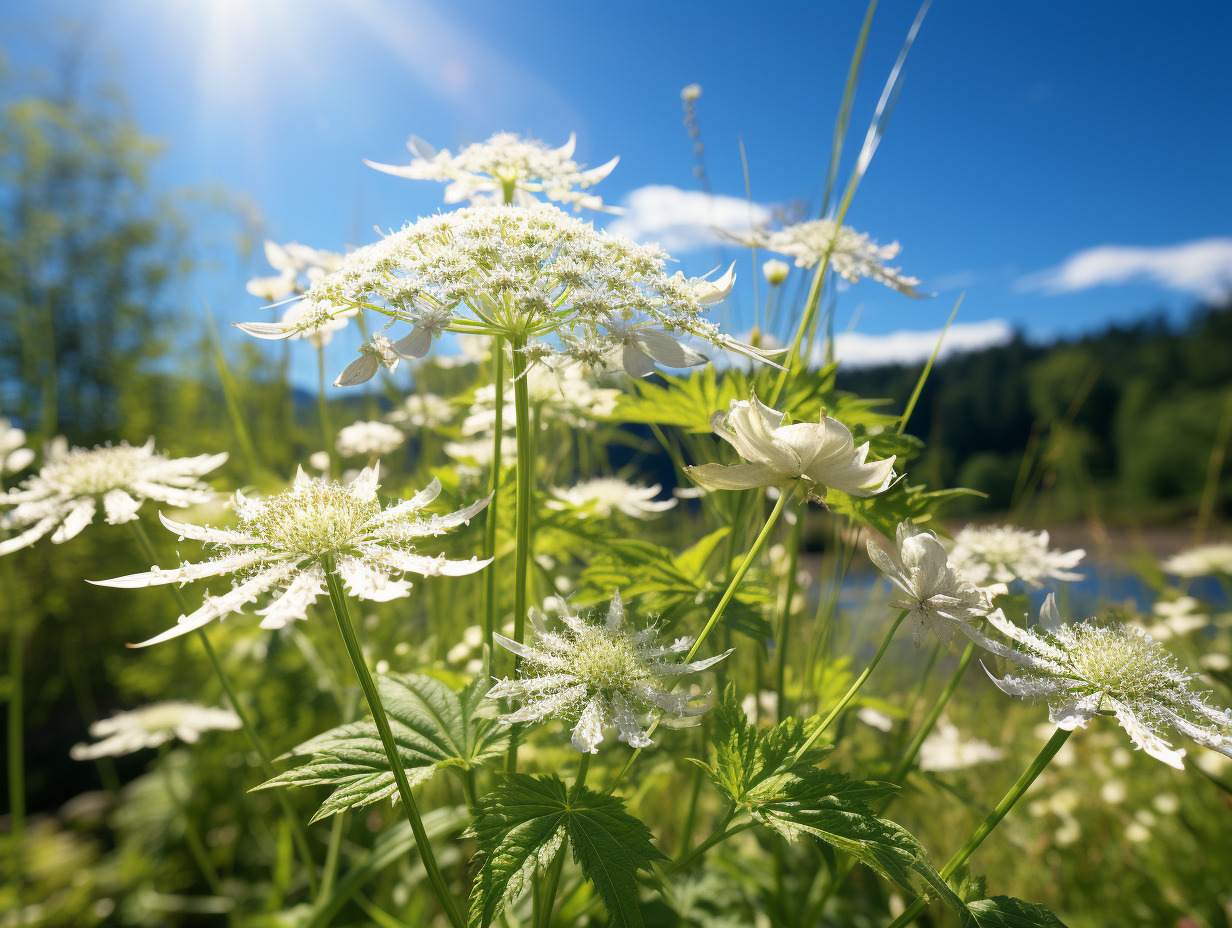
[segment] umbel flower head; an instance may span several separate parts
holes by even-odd
[[[59,544],[73,538],[93,521],[100,502],[109,525],[136,520],[142,502],[150,498],[179,508],[206,502],[214,495],[208,485],[197,479],[226,462],[227,453],[173,459],[155,451],[153,437],[142,446],[112,445],[69,449],[63,438],[50,443],[41,469],[0,498],[0,504],[14,507],[0,517],[0,528],[23,529],[19,534],[0,542],[0,556],[31,545],[52,532],[51,542]]]
[[[271,303],[275,303],[301,292],[313,281],[335,270],[343,257],[337,253],[316,249],[293,242],[282,246],[268,239],[264,243],[264,251],[268,262],[278,273],[274,276],[252,278],[245,287],[249,293]]]
[[[405,436],[398,428],[385,422],[373,421],[358,421],[340,429],[336,438],[336,449],[341,457],[378,457],[390,453],[403,444]]]
[[[715,412],[709,421],[716,435],[731,444],[746,463],[731,465],[708,464],[689,467],[685,470],[695,482],[709,489],[745,489],[770,486],[788,489],[802,482],[810,498],[823,503],[827,487],[832,487],[851,496],[868,497],[884,491],[894,478],[893,465],[896,457],[866,464],[869,447],[867,442],[857,448],[851,433],[843,424],[822,414],[818,423],[803,422],[783,425],[786,415],[761,403],[754,394],[746,401],[732,401],[727,412]]]
[[[884,262],[893,260],[902,248],[897,242],[882,246],[871,240],[868,235],[838,224],[831,219],[817,219],[802,222],[777,230],[759,229],[737,239],[746,245],[793,257],[797,266],[807,268],[815,266],[829,254],[830,268],[847,281],[854,283],[863,278],[878,282],[909,296],[922,297],[915,289],[920,280],[902,274],[898,269],[886,267]]]
[[[550,366],[537,364],[524,374],[530,405],[543,411],[543,418],[558,421],[575,428],[584,428],[592,421],[609,417],[615,411],[621,390],[596,385],[582,365],[575,363],[560,363]],[[477,387],[471,405],[460,429],[465,437],[494,432],[496,417],[496,387],[490,383]],[[512,391],[505,389],[502,425],[505,430],[515,430],[516,418]]]
[[[707,308],[727,297],[735,281],[731,270],[717,282],[665,273],[668,256],[655,245],[640,245],[601,230],[546,203],[529,206],[479,206],[425,218],[347,256],[337,272],[316,282],[307,292],[304,319],[297,325],[245,323],[240,328],[260,338],[286,338],[303,329],[319,327],[339,313],[367,308],[412,325],[409,333],[393,341],[380,334],[360,349],[361,355],[336,382],[340,385],[359,383],[374,375],[379,364],[391,368],[398,358],[421,358],[445,331],[493,334],[530,340],[525,357],[536,362],[560,356],[598,369],[621,363],[630,347],[635,373],[648,373],[647,359],[671,366],[685,366],[706,360],[677,341],[693,335],[716,346],[765,360],[764,353],[724,335],[706,316]]]
[[[1050,547],[1048,531],[1036,532],[1010,525],[969,526],[958,532],[949,554],[950,563],[977,586],[986,587],[995,584],[1008,584],[1018,579],[1035,588],[1042,587],[1047,580],[1080,581],[1084,576],[1071,570],[1086,556],[1083,549],[1061,551]]]
[[[1232,576],[1232,543],[1225,542],[1201,545],[1176,554],[1162,564],[1163,570],[1167,573],[1187,578],[1211,575],[1221,575]]]
[[[21,471],[35,460],[35,454],[33,450],[25,447],[26,439],[26,434],[24,430],[14,427],[7,418],[0,417],[0,476]]]
[[[586,480],[568,488],[549,488],[554,499],[548,500],[545,504],[549,509],[574,511],[580,519],[592,516],[606,518],[617,510],[630,517],[642,520],[675,507],[678,501],[674,498],[666,500],[656,500],[662,488],[659,483],[649,487],[632,484],[618,478],[608,477]]]
[[[665,678],[703,671],[727,657],[732,651],[698,661],[680,662],[677,658],[691,648],[692,638],[677,638],[671,645],[660,645],[654,623],[633,633],[624,627],[625,611],[618,590],[613,596],[605,621],[572,615],[566,603],[557,598],[558,611],[565,628],[560,632],[550,631],[542,614],[533,609],[530,615],[535,635],[533,645],[520,644],[497,633],[495,641],[524,659],[518,680],[502,679],[487,693],[490,698],[510,698],[522,701],[522,707],[500,719],[506,725],[558,717],[574,722],[571,741],[576,751],[596,753],[607,729],[616,728],[620,739],[636,749],[652,744],[639,718],[657,709],[677,718],[696,716],[706,710],[685,695],[674,692]]]
[[[1016,676],[992,677],[997,686],[1010,695],[1048,700],[1051,722],[1066,730],[1083,727],[1096,715],[1114,715],[1136,746],[1169,765],[1182,770],[1184,749],[1173,749],[1160,733],[1167,728],[1232,758],[1232,711],[1214,708],[1207,693],[1190,688],[1193,678],[1163,646],[1138,629],[1120,624],[1105,624],[1091,621],[1074,624],[1064,622],[1050,593],[1041,610],[1037,629],[1023,629],[999,615],[989,617],[995,627],[1020,646],[1007,657],[1023,668]]]
[[[423,516],[420,511],[437,497],[441,488],[438,480],[410,499],[383,508],[377,496],[377,467],[368,467],[346,485],[310,478],[300,469],[291,488],[264,499],[249,499],[237,490],[233,504],[240,523],[235,530],[178,523],[159,515],[166,527],[181,537],[202,541],[220,550],[213,559],[96,582],[104,587],[135,588],[227,575],[236,578],[232,589],[219,596],[207,596],[202,606],[190,615],[180,617],[175,627],[136,646],[144,646],[175,638],[242,609],[267,591],[278,591],[268,606],[257,611],[263,628],[279,628],[292,619],[307,619],[307,609],[324,591],[323,557],[332,557],[349,592],[357,598],[381,602],[409,595],[411,583],[402,577],[408,572],[428,576],[460,576],[473,573],[490,563],[473,558],[464,562],[420,553],[415,546],[420,538],[437,535],[467,522],[488,504],[488,497],[452,514]]]
[[[871,539],[867,543],[868,555],[886,577],[904,596],[891,602],[892,607],[908,611],[914,623],[914,642],[918,648],[929,630],[933,631],[942,642],[948,645],[957,630],[986,649],[998,654],[1009,653],[1009,649],[980,632],[976,624],[989,615],[991,607],[985,595],[949,563],[946,550],[933,533],[921,530],[908,520],[897,525],[896,550],[888,551]]]
[[[484,142],[471,144],[453,156],[447,149],[439,151],[413,135],[406,144],[414,157],[409,165],[398,166],[365,161],[367,165],[388,174],[405,178],[449,182],[443,197],[446,203],[473,202],[510,202],[525,206],[537,202],[534,194],[541,193],[550,200],[572,204],[574,208],[604,209],[601,198],[587,190],[607,177],[619,162],[619,156],[596,168],[586,169],[572,159],[576,144],[575,134],[560,148],[552,148],[537,139],[522,138],[512,133],[497,133]]]
[[[232,710],[209,707],[187,702],[168,701],[118,713],[109,718],[93,722],[89,728],[90,737],[97,739],[95,743],[80,743],[71,747],[70,756],[76,760],[91,760],[107,756],[121,756],[146,748],[155,748],[176,738],[190,744],[198,741],[202,733],[213,730],[235,730],[241,728],[241,720]]]

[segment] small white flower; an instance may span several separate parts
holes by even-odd
[[[744,696],[741,702],[741,708],[750,724],[759,724],[759,714],[762,720],[773,720],[777,718],[779,699],[778,693],[772,690],[761,690],[756,693],[749,693]]]
[[[379,457],[392,452],[403,444],[405,437],[399,429],[386,423],[374,421],[359,421],[340,429],[336,438],[336,448],[340,457]]]
[[[545,503],[548,508],[557,510],[574,509],[579,517],[596,516],[604,519],[617,510],[636,519],[647,519],[652,515],[669,510],[677,504],[677,499],[655,500],[662,488],[659,483],[649,487],[632,484],[617,478],[595,478],[577,484],[569,488],[551,488],[550,492],[556,498]]]
[[[605,324],[619,348],[620,367],[631,376],[640,377],[656,373],[659,364],[667,368],[686,368],[707,363],[709,359],[672,336],[647,324],[626,323],[612,316]]]
[[[624,607],[618,592],[614,594],[605,621],[595,622],[573,615],[564,601],[557,599],[558,612],[565,627],[562,632],[549,631],[542,613],[532,609],[533,645],[520,644],[498,634],[494,640],[524,659],[519,680],[500,679],[487,695],[492,698],[512,698],[522,701],[522,707],[501,718],[502,723],[537,722],[556,717],[575,722],[571,742],[578,752],[596,753],[607,729],[617,728],[620,740],[637,749],[652,744],[639,718],[657,709],[682,719],[706,711],[686,695],[676,693],[664,685],[664,678],[703,671],[727,657],[731,652],[689,663],[677,661],[692,646],[691,638],[677,638],[671,645],[660,645],[655,624],[631,633],[624,628]]]
[[[538,365],[529,368],[524,376],[531,407],[540,409],[546,418],[550,417],[575,428],[580,428],[595,420],[602,420],[612,415],[621,394],[619,390],[597,386],[582,365],[571,363],[555,363],[550,366]],[[471,406],[462,424],[462,435],[467,436],[494,432],[496,418],[495,385],[488,383],[477,389]],[[502,427],[511,431],[515,428],[516,418],[511,389],[506,388]]]
[[[904,598],[890,602],[893,607],[909,611],[914,623],[914,641],[918,648],[929,630],[933,631],[942,642],[948,644],[958,630],[982,647],[999,654],[1010,650],[980,633],[975,624],[989,615],[990,606],[986,596],[948,562],[947,552],[935,535],[905,521],[898,525],[896,551],[887,551],[871,538],[867,543],[868,554],[887,579],[904,594]]]
[[[406,397],[401,408],[393,410],[386,417],[386,421],[399,426],[419,429],[426,428],[434,428],[447,423],[453,418],[453,406],[445,399],[432,393],[413,393]]]
[[[685,86],[681,91],[681,99],[685,104],[696,102],[702,94],[702,88],[700,84],[694,83]]]
[[[376,468],[366,468],[347,486],[310,478],[300,469],[292,487],[266,499],[250,499],[236,491],[233,505],[240,522],[235,530],[178,523],[159,515],[166,527],[181,537],[202,541],[222,551],[212,559],[92,583],[130,589],[233,574],[237,583],[222,596],[207,596],[202,606],[190,615],[180,617],[177,626],[138,645],[144,646],[175,638],[243,609],[267,591],[278,591],[270,604],[259,611],[262,628],[278,628],[295,619],[306,619],[309,606],[324,592],[323,556],[331,555],[350,593],[360,599],[382,602],[409,595],[411,583],[403,578],[408,572],[427,576],[464,576],[484,568],[489,560],[456,561],[417,552],[418,539],[438,535],[467,522],[487,505],[489,497],[449,515],[422,516],[420,511],[437,497],[441,488],[437,480],[412,498],[383,508],[378,498]]]
[[[958,533],[949,554],[950,563],[977,586],[983,588],[996,584],[1008,584],[1018,579],[1035,588],[1042,587],[1047,580],[1076,581],[1084,576],[1071,570],[1086,556],[1083,548],[1065,552],[1050,547],[1048,531],[1033,532],[1013,525],[968,526]]]
[[[920,746],[919,767],[922,771],[941,772],[960,770],[980,764],[994,762],[1004,757],[1004,751],[983,740],[964,738],[958,727],[943,717]]]
[[[992,625],[1020,646],[1006,657],[1023,668],[1018,676],[992,677],[997,686],[1010,695],[1048,700],[1052,723],[1067,730],[1085,726],[1096,715],[1112,714],[1137,747],[1170,766],[1183,770],[1184,749],[1173,749],[1159,732],[1168,727],[1217,752],[1232,757],[1232,712],[1211,707],[1206,693],[1193,690],[1188,683],[1194,679],[1163,646],[1139,630],[1126,626],[1085,622],[1072,625],[1061,620],[1054,595],[1050,594],[1041,610],[1038,629],[1030,630],[1016,626],[999,613],[988,616]]]
[[[772,286],[779,286],[785,281],[790,271],[789,265],[785,262],[775,259],[766,260],[762,265],[762,269],[763,275],[768,284]]]
[[[717,436],[731,444],[746,463],[731,465],[709,464],[687,467],[686,471],[695,482],[710,489],[747,489],[757,487],[791,488],[802,481],[810,498],[823,503],[827,487],[832,487],[851,496],[868,497],[884,491],[893,479],[894,457],[866,464],[869,447],[867,442],[857,448],[850,432],[842,423],[823,414],[818,423],[795,423],[783,426],[785,415],[761,403],[754,394],[749,401],[732,401],[726,414],[716,411],[709,421]]]
[[[1232,576],[1232,543],[1216,543],[1196,547],[1180,553],[1166,560],[1162,565],[1163,571],[1178,576],[1188,578],[1211,575]]]
[[[23,470],[32,463],[35,458],[35,452],[31,449],[25,447],[26,435],[24,430],[14,427],[8,419],[0,417],[0,477]]]
[[[852,284],[863,278],[881,283],[909,296],[922,296],[915,289],[920,280],[902,274],[898,269],[885,267],[885,262],[893,260],[901,249],[897,242],[882,246],[870,240],[868,235],[837,224],[831,218],[806,221],[777,230],[757,230],[739,239],[743,244],[794,257],[797,267],[812,268],[830,254],[830,269]]]
[[[894,721],[891,716],[874,708],[866,706],[857,711],[856,716],[863,723],[877,730],[887,733],[893,730]]]
[[[587,169],[572,160],[577,138],[572,134],[564,146],[553,149],[537,139],[524,139],[510,133],[497,133],[484,142],[471,144],[453,156],[447,149],[439,151],[413,135],[406,144],[414,157],[409,165],[397,166],[365,161],[367,165],[385,173],[404,178],[450,182],[445,192],[445,202],[504,202],[507,198],[520,205],[537,202],[533,194],[542,193],[550,200],[572,204],[574,208],[604,209],[601,198],[585,191],[607,177],[619,162],[618,157],[597,168]]]
[[[126,444],[69,449],[62,438],[49,444],[41,470],[1,497],[0,504],[14,507],[0,517],[0,527],[24,529],[21,533],[0,542],[0,556],[31,545],[54,530],[51,541],[58,544],[71,539],[92,522],[100,502],[109,525],[135,520],[142,502],[149,499],[181,507],[207,502],[213,495],[209,487],[198,478],[220,466],[228,458],[226,453],[173,459],[155,451],[152,437],[145,445],[135,447]]]
[[[1148,624],[1135,623],[1157,641],[1164,641],[1174,637],[1183,637],[1204,628],[1210,624],[1210,616],[1203,612],[1199,611],[1200,603],[1192,597],[1183,595],[1170,600],[1160,599],[1155,602],[1151,612],[1158,618]]]
[[[359,348],[360,357],[349,364],[334,382],[334,386],[352,386],[370,380],[382,366],[391,371],[395,370],[401,358],[394,349],[393,344],[386,336],[378,333],[372,337]]]
[[[209,707],[187,702],[169,701],[115,714],[110,718],[93,722],[89,728],[90,737],[98,739],[95,743],[80,743],[71,747],[70,756],[76,760],[91,760],[107,756],[121,756],[146,748],[155,748],[176,738],[190,744],[198,741],[202,733],[213,730],[236,730],[242,726],[239,718],[232,710]]]
[[[282,246],[267,239],[264,244],[265,256],[272,267],[279,273],[275,276],[254,278],[247,283],[246,288],[249,293],[271,303],[275,303],[302,292],[315,280],[335,270],[343,257],[333,252],[315,249],[293,242]]]

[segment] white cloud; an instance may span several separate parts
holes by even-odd
[[[835,337],[835,356],[847,367],[865,367],[894,364],[910,364],[926,361],[932,354],[942,336],[942,329],[923,331],[904,330],[882,335],[871,335],[853,332],[838,333]],[[995,319],[980,322],[952,324],[945,334],[938,357],[1004,344],[1013,338],[1013,329],[1005,319]]]
[[[765,224],[772,217],[769,207],[727,195],[710,195],[700,191],[690,191],[667,185],[649,185],[637,189],[628,194],[621,203],[627,212],[608,222],[607,230],[639,242],[656,242],[672,254],[684,253],[723,241],[715,229],[739,234],[748,231],[751,225]]]
[[[1186,242],[1171,246],[1145,247],[1106,245],[1078,251],[1056,267],[1022,277],[1015,283],[1019,291],[1038,290],[1051,294],[1079,291],[1099,286],[1124,284],[1134,282],[1149,282],[1170,290],[1216,300],[1232,291],[1232,238],[1216,237]]]

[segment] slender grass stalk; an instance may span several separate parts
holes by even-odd
[[[531,518],[533,486],[534,449],[525,353],[526,336],[520,335],[511,338],[511,350],[515,405],[515,421],[517,452],[515,518],[514,638],[519,643],[523,643],[527,611],[527,590],[531,540]],[[505,768],[511,773],[516,772],[520,739],[516,728],[511,738]],[[515,675],[521,659],[514,655],[514,669]]]
[[[787,502],[794,492],[794,488],[781,488],[779,497],[760,533],[733,576],[718,604],[685,657],[684,664],[692,661],[707,636],[717,623],[736,591],[741,581],[762,549]],[[605,791],[610,794],[622,780],[639,757],[643,749],[638,747],[632,753],[629,758]],[[661,712],[650,725],[647,731],[648,736],[655,732],[662,717]]]
[[[1073,732],[1058,728],[1036,757],[1001,800],[974,831],[963,845],[939,872],[943,879],[948,879],[962,866],[1021,798],[1058,752]],[[891,923],[890,928],[902,928],[915,920],[927,908],[927,901],[918,897],[902,914]]]
[[[323,871],[322,880],[317,898],[322,902],[331,896],[335,884],[340,856],[341,845],[347,821],[347,814],[345,810],[336,814],[332,818],[330,836]]]
[[[496,554],[503,431],[504,393],[504,338],[497,336],[492,340],[493,366],[493,382],[495,394],[495,416],[492,465],[490,484],[491,498],[485,513],[484,558],[495,558]],[[495,632],[497,619],[497,570],[489,569],[484,572],[484,597],[483,608],[485,637],[490,650],[494,650],[493,636]]]
[[[799,512],[787,540],[788,566],[784,580],[779,627],[775,634],[775,685],[778,696],[777,721],[781,722],[790,713],[785,693],[785,680],[792,602],[795,596],[796,576],[798,570],[799,550],[802,538],[804,519],[804,512]]]
[[[221,881],[215,868],[209,858],[207,849],[192,820],[186,804],[176,790],[166,763],[168,744],[160,746],[157,767],[164,789],[169,797],[177,815],[182,820],[185,831],[185,842],[210,890],[215,896],[226,897]]]
[[[321,557],[329,595],[342,638],[367,701],[393,774],[400,798],[413,833],[425,871],[441,906],[454,928],[465,928],[465,924],[447,887],[436,860],[399,754],[389,722],[350,617],[345,593],[333,554],[328,553]]]
[[[335,452],[335,441],[326,392],[327,385],[325,364],[326,364],[324,347],[319,347],[317,351],[318,357],[317,369],[318,377],[318,412],[325,452],[328,458],[329,463],[326,475],[327,479],[332,478],[334,471],[333,461]]]
[[[236,691],[204,629],[197,629],[196,634],[219,681],[229,704],[241,722],[241,727],[258,757],[266,779],[271,779],[278,774],[272,763],[272,755],[253,725]],[[310,893],[317,895],[318,884],[314,861],[305,828],[281,790],[274,790],[275,796],[304,867]],[[137,519],[129,522],[133,534],[148,564],[158,564],[158,557],[152,541],[141,520]],[[169,588],[184,614],[189,614],[192,610],[179,586],[171,584]]]
[[[937,358],[949,328],[956,316],[965,296],[965,291],[957,301],[946,323],[935,347],[920,375],[896,427],[896,433],[902,435],[918,401],[924,386]]]
[[[974,655],[975,643],[970,641],[964,651],[955,670],[902,756],[892,769],[888,778],[889,782],[898,783],[912,765],[923,743],[935,726],[940,716],[958,687],[970,664]]]

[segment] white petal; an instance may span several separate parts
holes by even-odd
[[[246,323],[234,323],[235,327],[254,337],[269,340],[286,339],[295,333],[297,327],[283,323],[248,322]]]
[[[405,580],[394,580],[387,574],[375,569],[357,558],[349,557],[338,560],[338,571],[345,583],[350,594],[360,599],[379,602],[385,602],[410,595],[412,583]]]
[[[156,636],[130,647],[143,647],[163,642],[199,629],[215,619],[241,611],[244,605],[254,601],[259,595],[277,584],[296,569],[296,564],[287,562],[268,569],[218,597],[208,597],[200,608],[190,615],[180,617],[176,626]]]
[[[260,539],[237,531],[198,526],[173,520],[159,512],[159,519],[167,529],[182,539],[186,538],[216,544],[232,545],[261,544]]]
[[[737,490],[782,485],[785,479],[783,474],[764,464],[737,464],[733,465],[706,464],[686,467],[686,474],[698,484],[709,489],[728,490]]]
[[[125,491],[121,489],[113,489],[104,494],[103,501],[107,524],[118,524],[136,519],[141,504]]]
[[[414,326],[409,334],[393,342],[390,347],[396,354],[405,359],[412,360],[422,358],[427,355],[431,348],[433,339],[431,329],[419,326]]]
[[[92,522],[97,506],[92,498],[76,500],[61,524],[51,538],[52,543],[59,544],[69,540],[77,535],[88,525]]]
[[[298,575],[281,595],[277,596],[270,604],[255,613],[265,617],[260,624],[263,629],[282,628],[290,621],[307,619],[307,610],[325,591],[322,583],[323,577],[319,568],[315,567],[306,570]]]
[[[60,521],[61,513],[57,512],[42,519],[23,532],[17,535],[0,542],[0,557],[18,550],[32,545],[51,531]]]
[[[379,366],[377,358],[371,354],[364,354],[349,364],[334,382],[334,386],[351,386],[366,382],[375,375]]]
[[[622,624],[624,617],[624,609],[623,602],[620,596],[619,589],[615,589],[606,618],[606,628],[609,632],[616,631]]]
[[[474,557],[468,560],[447,560],[444,555],[430,556],[388,549],[382,549],[373,555],[383,563],[396,570],[415,573],[425,577],[446,576],[454,577],[474,574],[492,562],[491,558],[481,560]]]
[[[1127,732],[1135,745],[1143,750],[1149,755],[1179,770],[1184,770],[1183,759],[1186,752],[1182,749],[1172,749],[1170,744],[1142,723],[1132,708],[1118,700],[1111,699],[1110,703],[1122,728]]]
[[[612,720],[619,733],[619,740],[626,742],[631,748],[641,748],[649,746],[652,742],[648,735],[642,728],[636,715],[627,701],[620,693],[615,693],[612,699]]]
[[[574,748],[580,753],[589,753],[593,754],[598,752],[598,744],[603,741],[604,715],[604,708],[600,696],[594,696],[587,704],[573,730],[571,741]]]
[[[260,563],[269,553],[261,549],[241,552],[214,559],[170,569],[154,568],[150,571],[132,574],[105,580],[87,581],[94,585],[115,588],[130,589],[184,582],[221,575],[246,569]]]

